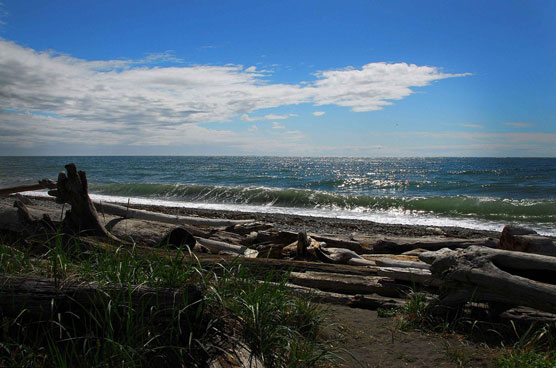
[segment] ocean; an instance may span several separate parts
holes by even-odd
[[[382,223],[416,224],[432,226],[456,226],[475,229],[500,231],[505,224],[513,223],[530,227],[542,234],[556,236],[556,158],[338,158],[175,156],[97,156],[93,157],[77,156],[73,157],[0,157],[0,187],[35,183],[42,178],[55,179],[66,163],[73,162],[87,174],[91,196],[101,200],[136,203],[241,211],[291,214],[366,220]]]

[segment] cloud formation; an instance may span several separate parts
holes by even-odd
[[[321,116],[325,115],[325,112],[323,111],[314,111],[312,114],[315,116]]]
[[[212,142],[236,140],[240,145],[242,140],[230,132],[217,131],[199,127],[198,123],[225,122],[240,116],[246,121],[286,119],[296,114],[250,117],[249,114],[258,110],[308,103],[318,106],[330,104],[348,107],[355,111],[374,111],[410,95],[413,87],[425,86],[436,80],[467,75],[442,73],[435,67],[404,64],[370,63],[359,69],[350,68],[318,72],[315,82],[300,82],[296,84],[276,83],[268,80],[269,74],[252,67],[246,68],[240,65],[210,66],[201,65],[181,66],[181,61],[170,53],[150,55],[142,60],[83,60],[51,51],[40,52],[0,39],[0,130],[3,144],[36,144],[42,142],[70,141],[74,143],[119,144],[135,145],[176,144],[207,139]],[[156,64],[168,61],[180,65],[163,67]]]
[[[241,117],[242,120],[252,122],[252,121],[269,120],[283,120],[298,116],[298,114],[296,114],[290,113],[285,115],[269,114],[262,116],[250,116],[247,114],[243,114]]]
[[[450,74],[439,72],[438,68],[427,66],[419,66],[412,64],[400,63],[392,64],[380,62],[365,65],[360,69],[348,68],[340,70],[333,70],[317,73],[318,80],[314,84],[314,101],[316,106],[331,104],[349,107],[356,112],[380,110],[384,106],[392,104],[391,100],[399,100],[413,93],[411,87],[420,87],[428,85],[433,81],[453,77],[467,76],[471,73],[457,74]]]

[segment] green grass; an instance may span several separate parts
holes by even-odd
[[[502,357],[496,360],[495,365],[498,368],[552,368],[556,367],[556,353],[552,352],[540,352],[519,350],[519,351],[507,353]]]
[[[319,362],[333,360],[336,356],[326,348],[326,342],[319,339],[326,320],[326,315],[323,308],[307,300],[293,297],[285,285],[288,276],[269,275],[262,281],[255,280],[248,271],[241,267],[227,269],[214,285],[212,296],[242,321],[242,335],[253,353],[266,367],[310,367],[315,365]]]
[[[433,302],[424,293],[417,291],[410,291],[406,296],[406,302],[395,314],[398,319],[399,327],[403,329],[418,328],[424,328],[433,324],[434,318],[431,312],[431,308],[433,307]]]
[[[238,265],[218,265],[213,268],[204,268],[187,248],[165,249],[149,252],[134,246],[84,248],[76,239],[67,241],[62,234],[56,234],[45,242],[32,244],[0,242],[0,273],[49,277],[61,282],[65,280],[95,282],[101,286],[97,299],[91,301],[92,308],[79,308],[63,314],[45,314],[41,321],[31,320],[25,310],[17,317],[3,317],[0,332],[0,367],[16,366],[33,367],[140,367],[161,365],[191,367],[204,365],[207,360],[234,341],[242,341],[255,359],[261,361],[265,367],[313,367],[334,364],[337,357],[321,333],[327,323],[326,314],[321,307],[291,294],[285,286],[287,276],[280,274],[268,275],[259,281],[250,270]],[[135,305],[131,303],[131,291],[138,286],[178,289],[188,284],[196,284],[205,291],[202,303],[191,305],[187,300],[182,303],[183,307],[169,312],[160,305]],[[121,291],[115,293],[113,285],[119,286]]]

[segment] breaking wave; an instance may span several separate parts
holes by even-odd
[[[391,211],[415,214],[427,214],[446,217],[470,218],[511,222],[514,221],[532,223],[556,223],[556,201],[545,199],[534,200],[530,199],[508,199],[485,197],[463,196],[401,197],[354,195],[303,189],[284,189],[249,186],[219,186],[188,184],[153,184],[143,183],[91,185],[91,192],[111,196],[147,198],[183,202],[243,205],[257,206],[350,211],[361,213]]]

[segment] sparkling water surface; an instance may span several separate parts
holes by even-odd
[[[0,183],[2,187],[33,183],[42,177],[55,178],[66,163],[74,162],[79,169],[87,172],[91,193],[110,199],[192,207],[302,214],[331,217],[354,218],[381,222],[460,226],[499,231],[505,223],[517,223],[533,227],[542,233],[556,235],[556,158],[345,158],[213,157],[148,156],[142,157],[103,156],[89,157],[0,157]]]

